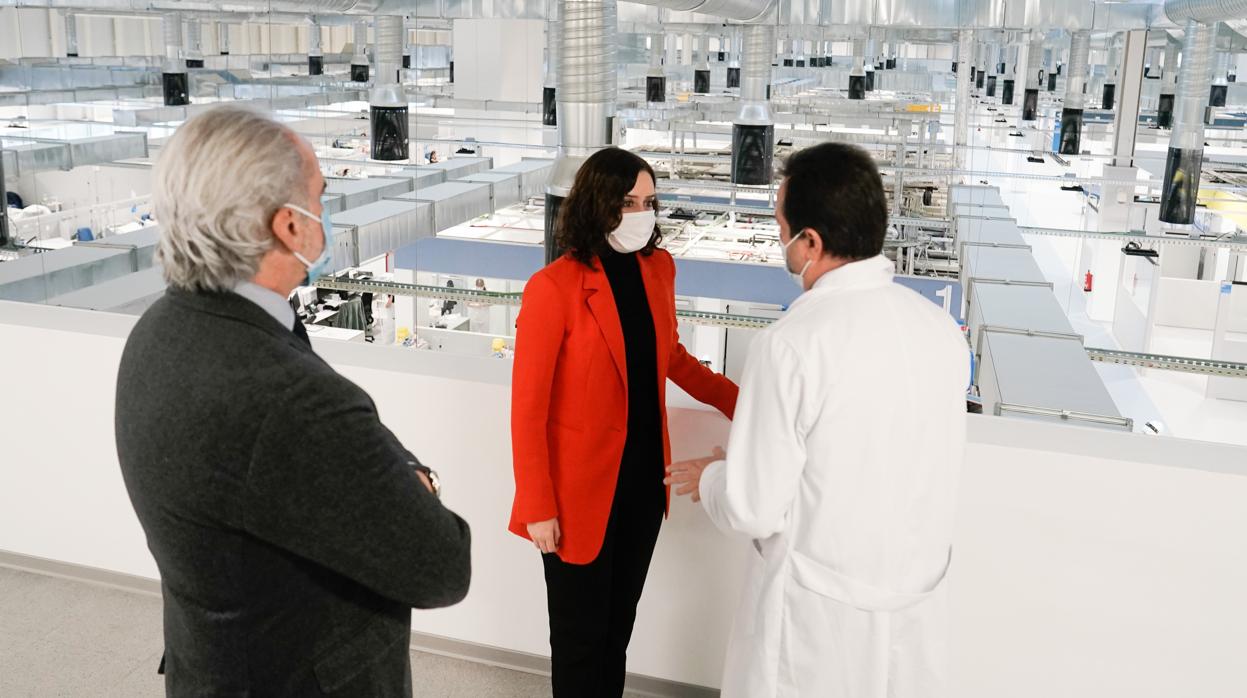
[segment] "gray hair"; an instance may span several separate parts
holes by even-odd
[[[192,291],[223,291],[255,276],[263,256],[277,243],[270,229],[273,216],[286,202],[307,206],[308,164],[296,148],[295,133],[259,111],[233,105],[214,108],[185,122],[165,145],[153,170],[153,209],[163,230],[156,255],[169,286]]]

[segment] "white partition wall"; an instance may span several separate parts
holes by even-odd
[[[951,585],[952,691],[957,698],[1027,698],[1128,696],[1132,698],[1239,698],[1247,693],[1247,594],[1247,448],[1008,419],[974,417],[963,473]],[[0,551],[151,578],[157,574],[120,478],[113,440],[113,393],[120,354],[133,317],[0,302],[0,345],[26,369],[7,376],[1,397],[6,418],[4,457],[0,462]],[[505,531],[513,492],[509,432],[509,371],[505,361],[318,341],[316,351],[372,395],[387,426],[422,459],[442,471],[447,503],[473,526],[473,587],[465,603],[450,609],[414,614],[415,631],[527,655],[544,655],[547,635],[541,563],[529,545]],[[747,541],[718,535],[696,505],[677,499],[660,539],[630,654],[630,671],[682,682],[717,687],[729,624],[740,591],[742,563],[752,549]],[[677,392],[671,396],[671,425],[676,459],[697,456],[724,442],[729,424]]]

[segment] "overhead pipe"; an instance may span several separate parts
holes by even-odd
[[[546,25],[546,67],[542,98],[543,109],[542,114],[543,126],[557,126],[557,83],[559,71],[558,67],[562,46],[561,23],[559,19],[559,12],[560,0],[551,0]]]
[[[203,68],[205,64],[204,57],[202,51],[202,27],[201,20],[195,17],[186,19],[187,47],[185,52],[186,64],[188,68]]]
[[[404,38],[404,19],[399,16],[377,16],[375,20],[375,47],[374,56],[377,66],[374,87],[370,96],[371,155],[373,159],[384,161],[406,160],[409,156],[409,135],[408,102],[400,79]]]
[[[740,61],[741,43],[741,28],[737,26],[732,28],[734,39],[730,48],[729,55],[729,61],[726,73],[726,87],[730,89],[733,88],[740,88],[741,84],[741,65]]]
[[[1215,26],[1189,19],[1186,24],[1176,117],[1169,144],[1165,174],[1162,186],[1160,220],[1165,223],[1188,225],[1193,223],[1202,165],[1205,103],[1209,93],[1209,80],[1216,33]]]
[[[66,42],[66,57],[79,57],[79,49],[77,33],[77,14],[70,12],[65,14]]]
[[[351,60],[350,69],[350,81],[355,82],[367,82],[369,78],[369,64],[365,49],[367,42],[367,20],[359,20],[354,25],[354,53]]]
[[[731,180],[734,184],[757,185],[769,185],[773,177],[774,138],[774,122],[769,108],[771,69],[776,50],[775,27],[769,24],[750,24],[743,28],[740,109],[733,123],[732,133]]]
[[[324,71],[324,60],[322,46],[322,36],[321,27],[318,18],[313,15],[309,31],[309,45],[308,58],[309,76],[316,76],[322,75]]]
[[[1037,120],[1039,91],[1043,78],[1043,33],[1038,31],[1032,31],[1027,56],[1022,114],[1022,121],[1033,121]]]
[[[1070,56],[1066,80],[1066,92],[1061,118],[1060,153],[1064,155],[1077,155],[1081,153],[1081,134],[1085,101],[1086,77],[1089,65],[1090,31],[1080,30],[1073,33],[1071,40]]]
[[[562,255],[556,241],[556,223],[562,202],[569,193],[580,166],[589,155],[611,144],[617,85],[616,48],[617,9],[615,0],[560,0],[561,40],[557,91],[558,107],[558,155],[545,198],[545,248],[547,263]]]
[[[1158,103],[1157,126],[1161,128],[1170,128],[1172,124],[1172,117],[1175,103],[1179,72],[1178,67],[1178,55],[1179,47],[1177,43],[1170,41],[1165,48],[1161,90]]]
[[[230,33],[229,24],[219,20],[216,25],[216,31],[218,50],[219,54],[227,57],[230,53]]]
[[[162,25],[165,48],[165,59],[162,72],[162,90],[164,105],[169,106],[183,106],[189,104],[189,83],[187,71],[182,52],[182,19],[179,13],[166,13],[162,18]]]
[[[852,100],[865,100],[866,84],[866,74],[864,64],[865,60],[866,44],[865,38],[855,38],[852,43],[853,49],[853,66],[849,75],[848,98]]]

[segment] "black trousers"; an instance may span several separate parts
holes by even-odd
[[[641,462],[631,462],[625,457],[613,502],[602,549],[597,558],[586,566],[564,563],[554,554],[543,555],[550,621],[553,689],[554,698],[616,698],[623,695],[627,651],[640,599],[665,509],[665,493],[661,461],[648,458]]]

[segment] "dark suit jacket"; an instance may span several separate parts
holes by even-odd
[[[411,466],[416,460],[381,422],[368,394],[333,370],[304,343],[255,304],[233,293],[191,293],[171,290],[142,316],[128,339],[119,371],[116,410],[117,449],[126,486],[160,571],[163,592],[167,691],[169,696],[410,696],[409,654],[410,610],[455,604],[467,594],[470,572],[468,525],[425,490]]]

